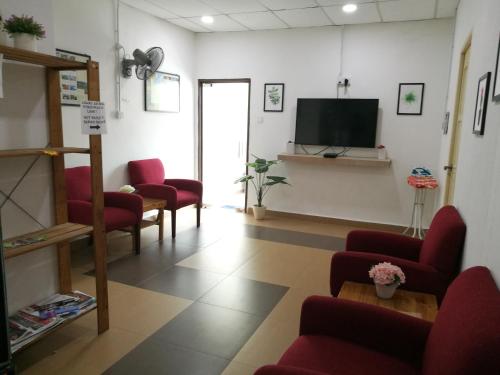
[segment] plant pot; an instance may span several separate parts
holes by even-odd
[[[378,149],[378,159],[381,160],[385,160],[387,157],[387,153],[385,148],[381,149]]]
[[[395,283],[390,285],[385,285],[375,283],[376,291],[376,293],[379,298],[384,299],[391,299],[393,296],[399,284]]]
[[[14,47],[17,48],[31,51],[36,52],[37,50],[37,41],[35,36],[30,34],[22,33],[17,33],[13,34],[14,43]]]
[[[264,206],[258,207],[260,206],[254,205],[253,208],[253,214],[256,220],[260,220],[264,219],[266,211],[266,207]]]
[[[8,34],[4,31],[0,31],[0,45],[8,45]]]

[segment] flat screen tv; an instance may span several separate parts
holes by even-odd
[[[379,99],[319,99],[297,98],[297,109],[295,139],[295,144],[371,148],[375,147]]]

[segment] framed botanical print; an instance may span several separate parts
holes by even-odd
[[[180,75],[157,71],[145,81],[145,111],[162,112],[168,112],[175,113],[180,112]]]
[[[496,101],[500,101],[500,35],[499,37],[499,41],[497,51],[496,62],[495,75],[493,83],[493,100]]]
[[[482,135],[484,134],[486,115],[487,111],[487,107],[489,96],[489,89],[491,74],[491,72],[488,72],[479,79],[474,118],[473,133],[478,135]]]
[[[399,83],[399,89],[397,111],[397,115],[422,115],[424,92],[425,83]]]
[[[266,83],[264,86],[264,112],[283,112],[284,88],[284,83]]]
[[[87,73],[85,70],[69,71],[60,71],[60,81],[61,103],[62,105],[73,106],[80,106],[82,101],[88,100],[87,77]],[[56,56],[68,60],[86,63],[92,58],[88,55],[59,49],[56,49]]]

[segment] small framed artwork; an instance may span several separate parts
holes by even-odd
[[[87,78],[87,72],[84,70],[80,70],[76,71],[60,71],[60,81],[61,103],[62,105],[71,106],[80,106],[82,101],[88,101]],[[86,63],[92,58],[88,55],[59,49],[56,49],[56,56],[68,60]]]
[[[475,110],[474,122],[473,129],[473,133],[477,135],[484,135],[485,121],[486,120],[487,106],[489,95],[489,88],[491,76],[491,72],[488,72],[479,79]]]
[[[495,74],[493,88],[493,100],[496,101],[500,101],[500,35],[499,37],[499,41],[497,51],[497,56]]]
[[[264,86],[264,112],[283,112],[284,88],[284,83],[266,83]]]
[[[399,86],[397,113],[399,115],[422,115],[424,92],[425,83],[400,83]]]
[[[145,81],[145,111],[162,112],[166,112],[175,113],[180,112],[180,75],[157,71]]]

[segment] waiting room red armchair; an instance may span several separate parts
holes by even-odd
[[[133,228],[133,240],[135,252],[140,254],[140,226],[143,214],[143,200],[141,196],[137,195],[118,192],[104,192],[104,220],[106,232],[131,227]],[[65,176],[68,204],[68,213],[69,221],[72,222],[91,226],[93,222],[92,207],[91,176],[91,169],[87,166],[83,166],[65,169]]]
[[[414,374],[433,375],[457,375],[500,374],[500,299],[500,293],[488,269],[484,267],[475,267],[461,273],[449,287],[434,324],[423,320],[377,306],[329,297],[311,296],[303,303],[299,336],[283,355],[277,365],[265,366],[256,371],[255,375],[324,375],[328,374],[349,375],[369,374],[374,375],[410,375]]]
[[[401,267],[406,276],[406,282],[400,288],[409,290],[434,294],[440,302],[448,286],[458,272],[465,236],[466,226],[456,208],[452,206],[445,206],[438,211],[433,219],[425,239],[421,240],[397,234],[376,231],[356,230],[349,233],[347,239],[345,252],[337,252],[332,256],[330,283],[332,296],[337,296],[344,281],[353,281],[363,283],[372,283],[368,275],[370,267],[380,262],[389,262]]]
[[[128,167],[130,182],[137,190],[138,194],[146,197],[166,200],[166,209],[171,212],[172,237],[175,238],[176,234],[176,210],[191,205],[195,204],[197,208],[197,227],[200,227],[200,219],[203,190],[203,186],[200,181],[188,179],[165,179],[165,174],[163,165],[160,159],[147,159],[143,160],[129,161]]]

